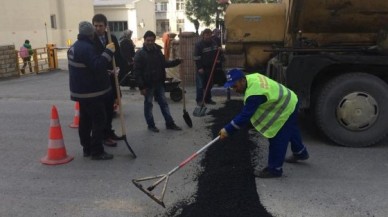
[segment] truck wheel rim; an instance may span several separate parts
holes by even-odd
[[[377,101],[370,95],[366,93],[362,92],[355,92],[345,96],[340,102],[337,108],[337,119],[340,124],[344,127],[349,130],[356,131],[361,131],[365,130],[369,128],[374,124],[377,119],[379,111]]]

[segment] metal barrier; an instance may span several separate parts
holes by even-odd
[[[31,61],[26,62],[27,64],[24,70],[24,73],[22,73],[24,63],[22,58],[18,54],[19,72],[21,74],[25,74],[30,67],[31,65],[32,71],[31,73],[35,73],[38,74],[42,72],[45,72],[59,68],[58,67],[58,65],[57,50],[54,44],[47,44],[47,47],[33,49],[33,54],[31,58]]]

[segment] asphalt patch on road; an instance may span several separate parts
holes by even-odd
[[[248,129],[242,129],[230,138],[224,141],[213,144],[205,153],[200,163],[203,170],[197,175],[198,183],[198,188],[196,193],[193,197],[183,201],[179,201],[167,210],[163,217],[272,217],[261,204],[257,193],[250,151],[256,148],[255,144],[249,140]],[[242,108],[242,100],[232,100],[227,102],[224,107],[209,112],[214,118],[213,123],[209,129],[214,139],[218,134],[219,130],[233,118]]]

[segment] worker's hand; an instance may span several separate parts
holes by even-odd
[[[198,73],[201,74],[205,73],[204,72],[204,69],[202,68],[200,69],[198,69]]]
[[[117,66],[115,70],[111,69],[113,70],[108,70],[108,72],[111,76],[112,75],[118,76],[120,70],[119,66],[118,68]]]
[[[107,50],[108,49],[113,53],[114,53],[116,49],[115,50],[115,46],[113,42],[112,42],[106,45]]]
[[[183,63],[183,59],[179,59],[179,58],[175,60],[175,62],[176,60],[178,64],[179,64]]]
[[[140,90],[141,95],[145,96],[147,92],[147,89],[145,88]]]
[[[226,130],[224,129],[226,128],[222,128],[219,132],[220,140],[224,140],[225,139],[229,136]]]

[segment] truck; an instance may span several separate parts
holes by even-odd
[[[362,147],[374,145],[385,139],[388,134],[388,1],[384,0],[365,1],[361,0],[284,0],[279,3],[256,3],[230,4],[225,11],[225,54],[243,54],[245,62],[242,67],[250,71],[257,70],[271,78],[286,85],[298,95],[300,109],[311,114],[318,129],[328,138],[335,143],[343,146],[354,147]]]

